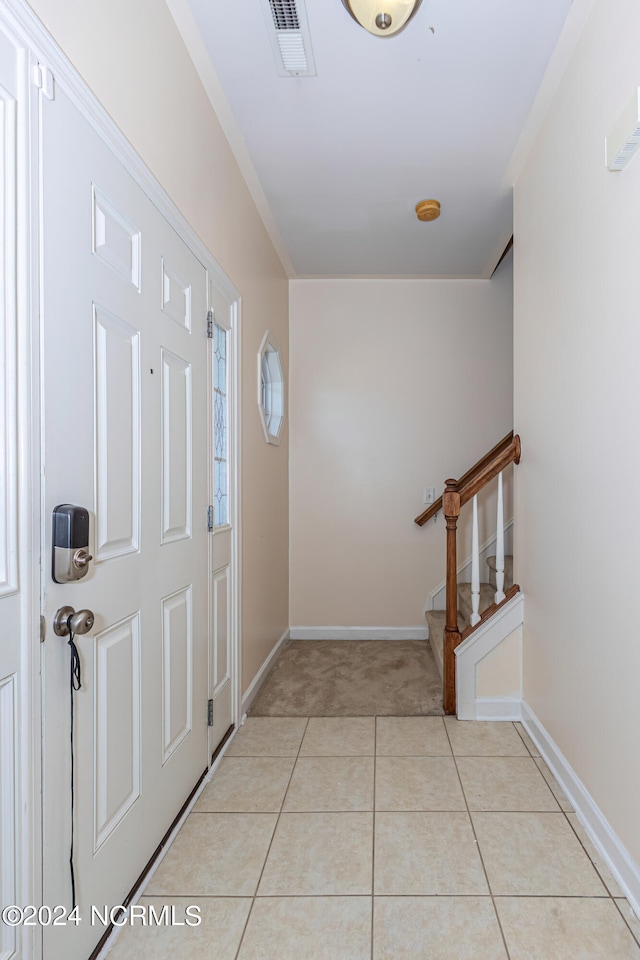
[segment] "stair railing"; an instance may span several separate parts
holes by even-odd
[[[446,523],[446,616],[444,636],[444,676],[443,705],[446,714],[456,714],[455,648],[514,596],[520,589],[516,583],[504,592],[504,530],[502,474],[507,465],[519,463],[521,451],[520,437],[511,432],[459,479],[447,479],[443,495],[414,521],[421,526],[442,508]],[[480,614],[479,610],[479,592],[480,588],[477,495],[490,482],[498,476],[498,492],[496,526],[496,590],[493,603]],[[473,504],[472,533],[472,564],[471,587],[472,613],[469,625],[460,633],[458,621],[457,568],[457,526],[462,506],[471,500]]]
[[[462,476],[458,482],[459,485],[464,486],[474,478],[480,474],[487,465],[492,463],[500,454],[511,447],[514,439],[513,430],[501,440],[501,441]],[[443,496],[441,496],[421,514],[413,520],[417,525],[422,526],[443,509]]]

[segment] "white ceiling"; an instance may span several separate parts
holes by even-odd
[[[243,137],[282,242],[298,276],[487,276],[511,234],[512,204],[505,173],[572,0],[426,0],[403,33],[382,40],[367,33],[352,20],[339,0],[305,0],[317,72],[317,77],[279,77],[260,0],[188,0],[193,16]],[[436,197],[443,204],[440,220],[421,224],[413,213],[417,200]]]

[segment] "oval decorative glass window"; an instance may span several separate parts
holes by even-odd
[[[285,389],[284,378],[279,347],[274,337],[267,331],[262,341],[258,356],[258,402],[261,421],[267,442],[273,444],[279,444],[284,423],[285,407]]]

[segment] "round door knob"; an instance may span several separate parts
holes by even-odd
[[[65,637],[69,635],[70,631],[75,635],[80,635],[88,633],[92,628],[94,624],[94,615],[92,611],[87,609],[80,610],[76,612],[74,608],[70,606],[62,606],[57,612],[54,618],[53,625],[55,634],[61,637]]]
[[[92,611],[87,609],[82,609],[70,615],[68,622],[71,631],[75,634],[80,635],[88,633],[92,628],[94,624],[94,615]]]
[[[64,637],[69,634],[69,626],[68,622],[70,617],[75,613],[75,609],[70,606],[62,606],[56,613],[53,623],[54,632],[57,636]]]

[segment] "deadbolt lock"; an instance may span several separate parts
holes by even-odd
[[[57,583],[73,582],[83,578],[89,573],[89,563],[93,558],[88,551],[90,517],[87,509],[73,504],[60,504],[53,509],[52,559],[52,579]]]
[[[75,568],[79,570],[84,570],[88,564],[93,558],[86,549],[81,548],[75,551],[72,559],[72,563]]]

